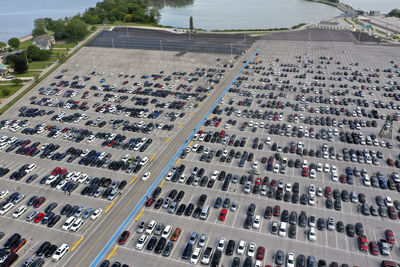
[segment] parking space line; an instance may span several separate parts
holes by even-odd
[[[166,141],[167,144],[172,138],[173,137],[169,137]]]
[[[112,257],[116,250],[117,250],[118,246],[116,245],[112,251],[108,256],[107,259],[108,260]]]
[[[75,249],[81,242],[84,238],[84,236],[82,236],[74,245],[71,249],[71,251],[74,251]]]
[[[178,127],[179,128],[181,128],[184,124],[185,123],[181,123]]]
[[[191,112],[189,116],[191,116],[196,112],[192,111],[194,112]]]
[[[155,154],[150,158],[150,162],[155,158],[157,154]]]
[[[105,209],[105,213],[107,213],[115,203],[114,201]]]

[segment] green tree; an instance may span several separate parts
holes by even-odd
[[[36,28],[45,29],[46,27],[46,22],[44,18],[37,18],[39,19],[35,19],[34,22],[34,28]]]
[[[151,8],[149,14],[151,22],[157,23],[158,24],[161,18],[161,13],[160,15],[159,9],[155,8]]]
[[[26,53],[28,58],[29,59],[31,60],[44,61],[49,59],[51,55],[51,52],[46,50],[42,50],[38,47],[34,45],[30,45],[27,49]]]
[[[57,55],[59,63],[64,63],[66,61],[67,57],[67,53],[61,53],[57,54]]]
[[[387,15],[387,16],[392,17],[396,17],[400,18],[400,9],[394,9],[390,11]]]
[[[194,27],[193,24],[193,18],[194,17],[190,16],[189,23],[190,32],[193,32]]]
[[[82,40],[89,32],[87,28],[87,25],[81,20],[77,18],[73,18],[75,19],[70,20],[65,27],[65,34],[67,39],[74,42]]]
[[[7,45],[6,43],[0,41],[0,50],[4,49]]]
[[[16,73],[24,73],[28,70],[28,66],[24,52],[23,54],[19,54],[11,55],[6,58],[8,64],[12,64],[11,65]]]
[[[12,38],[8,40],[8,45],[14,49],[18,49],[20,45],[20,42],[18,38]]]
[[[45,34],[46,34],[46,30],[43,28],[34,28],[32,31],[32,36],[35,37]]]

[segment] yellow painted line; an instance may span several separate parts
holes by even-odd
[[[155,154],[155,156],[154,154],[150,160],[151,161],[155,158],[157,154]]]
[[[132,184],[138,177],[139,176],[135,176],[130,182],[129,184]]]
[[[181,159],[180,158],[176,161],[175,165],[177,165],[180,161]]]
[[[107,213],[115,203],[114,201],[106,208],[105,213]]]
[[[210,93],[207,93],[207,96],[210,96]],[[215,90],[215,87],[214,88]]]
[[[162,187],[164,185],[165,181],[166,180],[163,180],[160,185],[159,187]]]
[[[204,130],[204,124],[200,129],[200,130]]]
[[[225,93],[224,98],[227,98],[229,96],[226,94]]]
[[[183,126],[183,123],[182,123],[177,127],[180,128]]]
[[[194,114],[194,110],[191,114],[190,112],[190,116],[192,116]]]
[[[191,141],[188,146],[191,146],[193,143],[193,141]]]
[[[203,103],[201,102],[198,104],[201,105]]]
[[[75,243],[75,244],[71,249],[72,252],[81,242],[84,238],[84,236],[82,236],[80,240]]]
[[[144,211],[144,207],[135,219],[136,222],[140,217]]]
[[[107,260],[109,260],[115,252],[117,249],[117,244],[109,255],[108,254]]]
[[[171,139],[173,137],[169,137],[166,141],[167,144]]]
[[[209,119],[211,119],[213,115],[214,114],[210,114]]]

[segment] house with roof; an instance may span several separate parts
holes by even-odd
[[[47,34],[42,35],[38,36],[34,38],[33,37],[32,44],[37,46],[42,50],[50,50],[53,46],[55,42],[54,36]]]

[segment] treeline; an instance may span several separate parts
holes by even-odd
[[[394,9],[390,11],[387,15],[387,16],[391,17],[395,17],[400,18],[400,9]]]
[[[39,18],[34,21],[34,29],[31,34],[35,37],[40,35],[45,34],[49,31],[53,33],[55,40],[67,40],[73,42],[79,41],[85,38],[89,32],[87,24],[78,16],[69,19],[68,18],[64,19],[54,20],[50,18]]]
[[[149,23],[158,24],[160,17],[160,13],[156,7],[151,7],[147,1],[141,0],[106,0],[97,3],[95,7],[89,8],[82,16],[83,21],[90,24],[112,23],[116,21],[130,22],[141,23]]]

